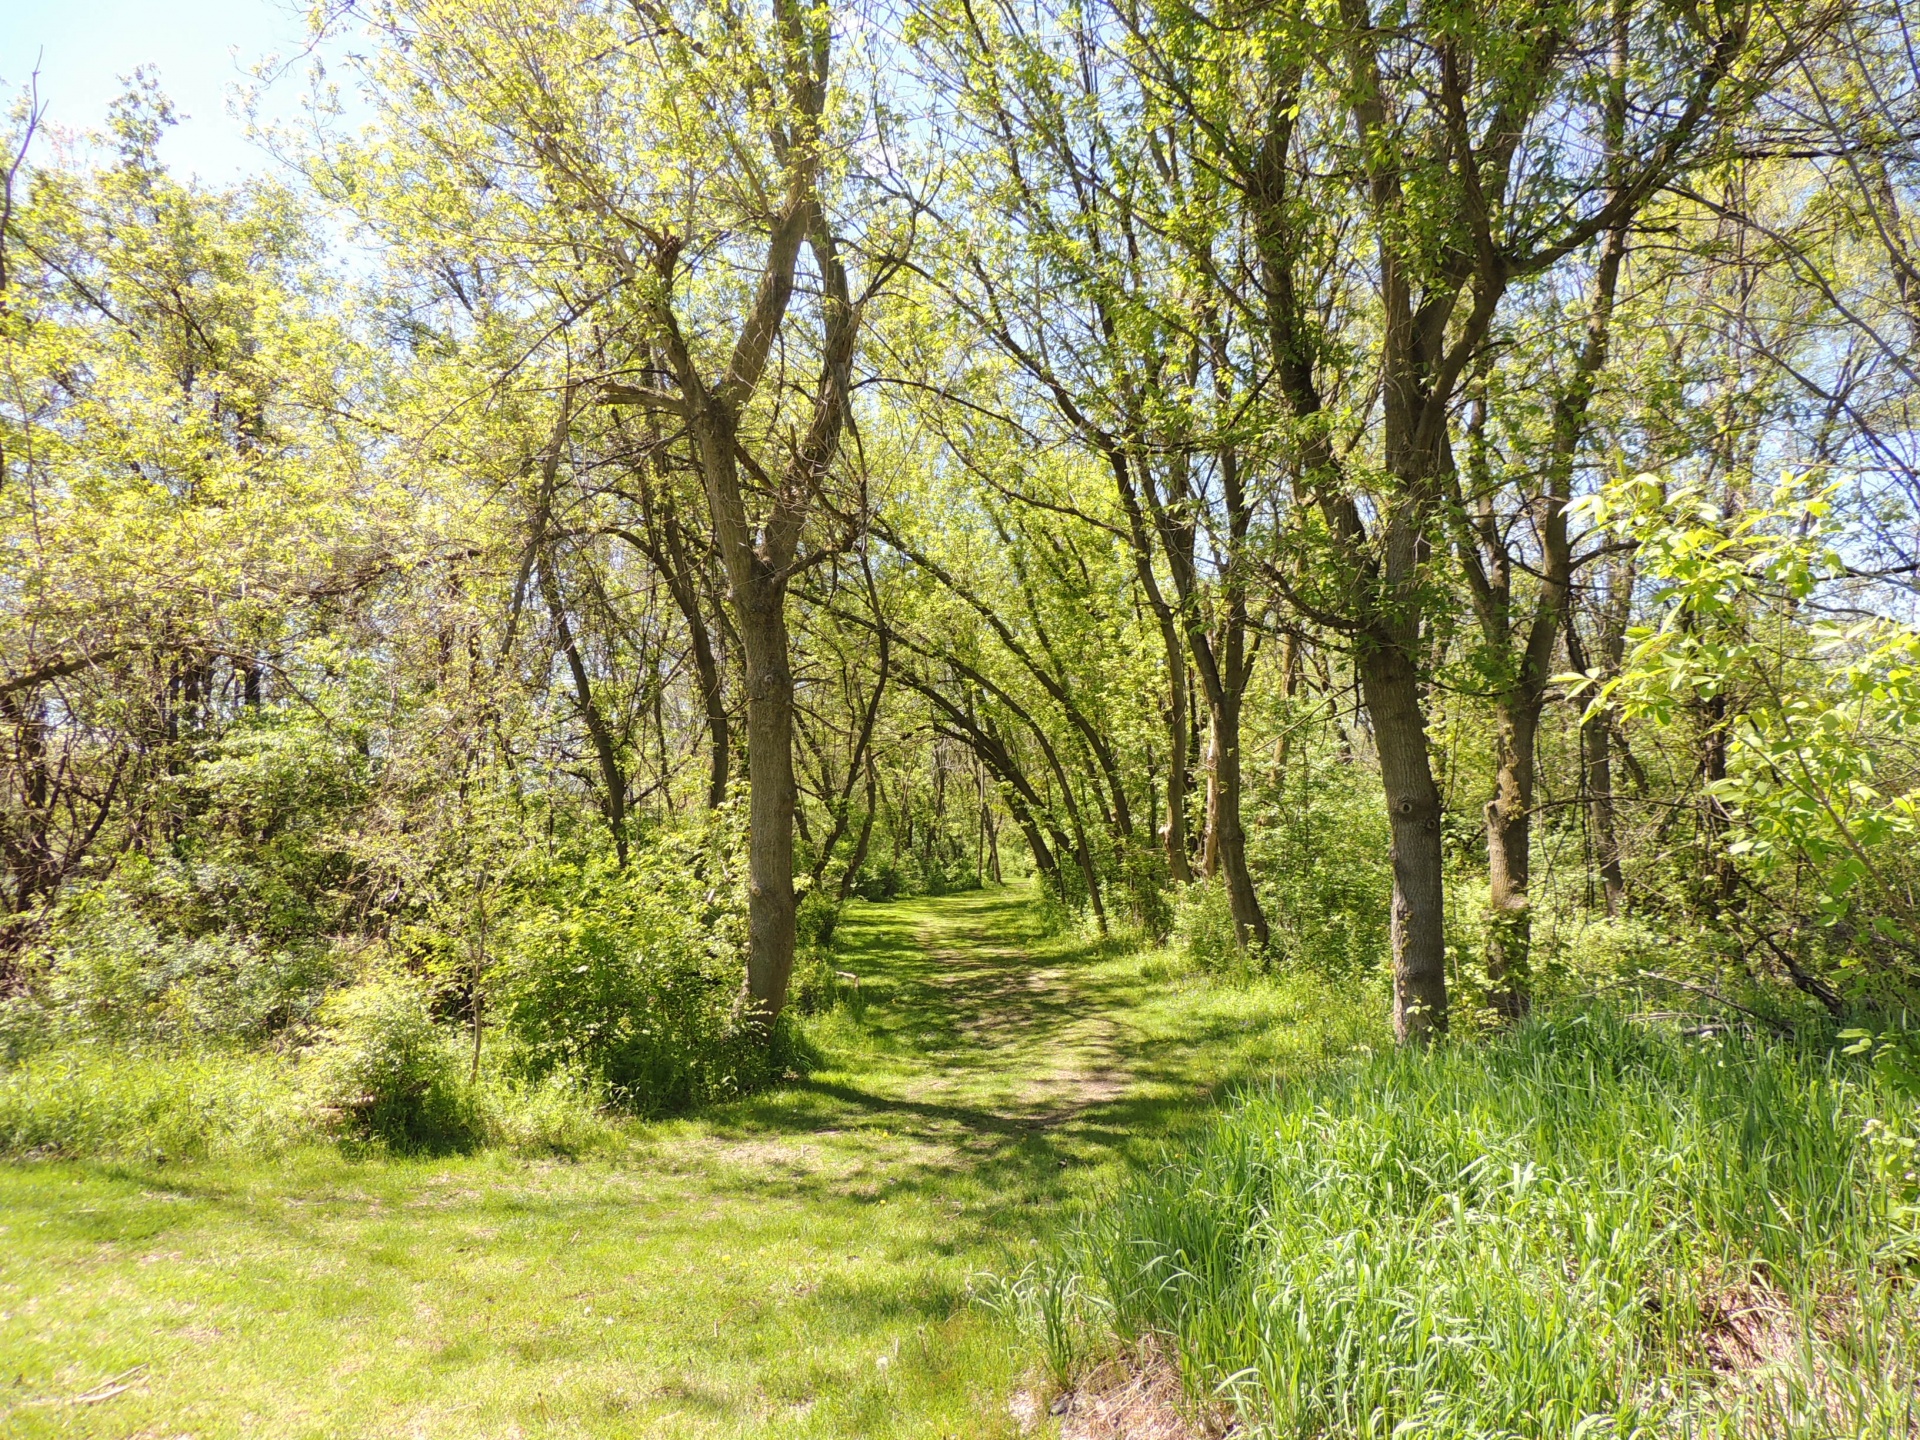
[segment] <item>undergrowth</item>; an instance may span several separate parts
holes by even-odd
[[[360,1115],[337,1104],[351,1069],[319,1055],[302,1058],[234,1048],[190,1047],[138,1050],[78,1043],[44,1051],[0,1070],[0,1157],[132,1159],[149,1162],[266,1157],[304,1146],[337,1143],[401,1152],[459,1150],[492,1145],[527,1154],[580,1154],[599,1146],[616,1132],[596,1087],[575,1072],[560,1070],[536,1080],[520,1078],[490,1063],[476,1082],[468,1083],[453,1045],[437,1039],[444,1052],[432,1065],[434,1091],[421,1123],[386,1112]]]
[[[1913,1356],[1920,1353],[1920,1312],[1908,1279],[1917,1253],[1911,1170],[1887,1163],[1887,1136],[1911,1133],[1911,1107],[1837,1046],[1653,1026],[1603,1009],[1543,1017],[1495,1040],[1423,1053],[1377,1053],[1241,1099],[1210,1129],[1090,1211],[1055,1255],[1014,1290],[1063,1377],[1110,1349],[1156,1335],[1178,1354],[1190,1394],[1230,1401],[1257,1435],[1441,1437],[1693,1434],[1912,1435],[1920,1425]]]

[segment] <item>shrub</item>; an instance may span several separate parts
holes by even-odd
[[[899,866],[890,858],[868,859],[860,869],[853,890],[863,899],[871,903],[883,903],[897,898],[906,887]]]
[[[47,1040],[104,1040],[120,1044],[196,1042],[209,1039],[255,1041],[312,1018],[328,986],[338,978],[335,952],[317,940],[267,948],[242,937],[213,933],[193,937],[165,931],[145,917],[118,888],[100,885],[80,892],[59,908],[49,940],[29,968],[29,989],[25,1004],[39,1010],[39,1027]],[[17,1018],[10,1028],[25,1028],[25,1020]]]
[[[119,1156],[150,1160],[268,1152],[317,1137],[310,1109],[284,1058],[198,1048],[169,1052],[135,1051],[89,1044],[69,1044],[46,1049],[0,1071],[0,1155]]]
[[[1389,829],[1376,773],[1361,765],[1345,763],[1301,746],[1289,761],[1283,793],[1254,802],[1248,816],[1249,856],[1271,924],[1273,958],[1327,979],[1347,979],[1379,973],[1387,967],[1391,878]]]
[[[797,908],[795,926],[798,946],[804,951],[824,951],[830,947],[840,916],[840,905],[834,897],[820,889],[810,889],[800,897]]]
[[[1186,886],[1173,904],[1172,942],[1184,961],[1194,968],[1218,974],[1234,973],[1245,967],[1246,957],[1239,945],[1230,905],[1224,885],[1216,881],[1205,881]]]
[[[606,1142],[615,1132],[601,1112],[601,1096],[589,1078],[569,1069],[555,1069],[537,1080],[497,1075],[484,1077],[476,1099],[488,1139],[524,1153],[578,1156]]]
[[[445,1150],[465,1148],[478,1139],[479,1118],[461,1075],[459,1060],[433,1020],[422,988],[405,976],[378,976],[331,997],[322,1009],[323,1038],[312,1054],[315,1099],[347,1136],[401,1150]]]
[[[740,1002],[745,907],[723,886],[699,891],[687,868],[663,847],[622,872],[591,870],[571,896],[530,913],[516,930],[495,1005],[516,1037],[522,1070],[534,1079],[570,1067],[602,1086],[610,1102],[637,1114],[657,1114],[761,1088],[801,1061],[795,1038],[785,1029],[771,1038],[744,1016]]]
[[[1053,936],[1066,934],[1073,928],[1078,914],[1051,876],[1041,875],[1031,894],[1028,904],[1036,926],[1042,935]]]
[[[1148,940],[1156,944],[1167,940],[1174,922],[1174,901],[1170,891],[1171,882],[1166,859],[1161,849],[1137,838],[1127,844],[1121,857],[1120,875],[1132,920]]]

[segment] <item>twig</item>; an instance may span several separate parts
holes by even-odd
[[[87,1405],[108,1400],[133,1388],[133,1382],[149,1367],[143,1362],[123,1372],[78,1395],[66,1399],[51,1397],[20,1402],[22,1407],[32,1406]]]

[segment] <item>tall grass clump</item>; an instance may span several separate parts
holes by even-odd
[[[142,1159],[190,1159],[268,1153],[320,1138],[321,1125],[290,1066],[274,1055],[208,1048],[138,1052],[102,1045],[74,1044],[39,1051],[12,1065],[0,1066],[0,1156],[118,1157]]]
[[[1656,1433],[1911,1435],[1920,1425],[1913,1370],[1920,1319],[1904,1278],[1915,1254],[1909,1178],[1876,1160],[1876,1136],[1910,1129],[1911,1117],[1867,1068],[1825,1046],[1726,1033],[1689,1036],[1601,1010],[1542,1018],[1484,1045],[1371,1055],[1241,1100],[1209,1131],[1089,1213],[1028,1297],[1058,1369],[1070,1369],[1085,1346],[1163,1336],[1179,1356],[1191,1391],[1230,1400],[1257,1434],[1296,1436],[1558,1436]]]

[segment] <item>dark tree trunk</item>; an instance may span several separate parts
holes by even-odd
[[[569,623],[551,553],[540,562],[540,584],[559,647],[567,663],[574,686],[576,703],[591,740],[602,782],[602,809],[614,842],[618,867],[624,870],[628,862],[626,811],[628,780],[619,755],[618,744],[593,693],[591,679]]]
[[[873,766],[870,759],[865,766],[865,809],[852,856],[838,883],[837,900],[844,905],[851,895],[868,852],[877,805],[877,784]]]
[[[1485,817],[1489,859],[1489,907],[1486,958],[1492,1008],[1511,1019],[1527,1013],[1530,957],[1530,827],[1533,802],[1534,759],[1542,703],[1532,694],[1505,692],[1495,702],[1496,795],[1486,804]]]
[[[1246,854],[1246,840],[1242,818],[1241,692],[1236,688],[1224,694],[1214,709],[1213,771],[1210,789],[1215,798],[1212,820],[1212,846],[1220,873],[1224,878],[1235,927],[1243,947],[1249,944],[1265,947],[1270,941],[1270,931],[1256,894]]]
[[[1610,718],[1602,714],[1581,725],[1582,750],[1590,818],[1598,870],[1602,881],[1606,913],[1611,918],[1619,918],[1625,910],[1625,889],[1618,836],[1612,774]]]
[[[1485,811],[1490,887],[1486,957],[1492,1006],[1511,1019],[1528,1011],[1531,949],[1530,860],[1535,750],[1552,655],[1563,628],[1572,636],[1568,614],[1574,568],[1566,514],[1574,469],[1598,375],[1606,362],[1616,286],[1627,247],[1624,223],[1607,233],[1596,269],[1593,296],[1581,346],[1568,385],[1556,396],[1552,413],[1552,441],[1540,491],[1528,497],[1529,507],[1541,510],[1538,590],[1527,625],[1516,634],[1512,577],[1519,566],[1493,510],[1494,486],[1486,456],[1484,397],[1473,401],[1469,466],[1475,482],[1477,515],[1467,521],[1468,501],[1457,494],[1452,498],[1460,552],[1483,635],[1490,647],[1509,656],[1515,668],[1511,681],[1495,698],[1495,792]]]
[[[1434,780],[1415,667],[1404,647],[1375,639],[1358,648],[1356,655],[1365,701],[1373,723],[1391,829],[1392,901],[1393,1017],[1397,1039],[1421,1044],[1447,1029],[1444,927],[1444,902],[1439,793]]]
[[[1192,882],[1187,824],[1188,778],[1191,762],[1188,752],[1188,680],[1182,646],[1168,623],[1163,634],[1168,671],[1168,698],[1166,718],[1169,746],[1168,775],[1166,784],[1168,815],[1160,834],[1169,874],[1174,882],[1184,885]]]
[[[1604,710],[1594,714],[1582,714],[1580,724],[1582,775],[1596,866],[1602,882],[1605,907],[1609,918],[1617,918],[1625,912],[1626,897],[1613,777],[1613,715]],[[1610,579],[1606,606],[1601,611],[1599,644],[1604,675],[1616,674],[1624,654],[1626,625],[1629,617],[1634,576],[1634,564],[1630,559],[1616,569]],[[1569,663],[1576,672],[1589,674],[1589,661],[1578,628],[1570,619],[1565,632]]]
[[[710,775],[707,802],[709,808],[717,808],[726,802],[731,761],[730,748],[730,722],[725,707],[719,670],[705,629],[702,625],[694,634],[692,647],[708,725],[710,748]]]
[[[1206,745],[1204,753],[1204,773],[1206,777],[1205,800],[1199,867],[1200,874],[1209,881],[1217,878],[1219,869],[1220,768],[1218,758],[1220,743],[1218,720],[1210,705]]]
[[[768,575],[735,590],[735,615],[743,646],[746,670],[749,797],[749,950],[745,990],[750,1006],[770,1026],[783,1008],[794,961],[793,829],[797,798],[792,757],[794,683],[790,667],[784,580]]]
[[[1727,777],[1727,754],[1728,708],[1725,694],[1716,694],[1696,706],[1696,727],[1700,756],[1699,767],[1702,780],[1699,827],[1704,863],[1702,877],[1712,882],[1702,888],[1701,897],[1704,907],[1716,910],[1734,899],[1738,882],[1731,855],[1727,851],[1725,837],[1732,824],[1730,813],[1712,787]]]

